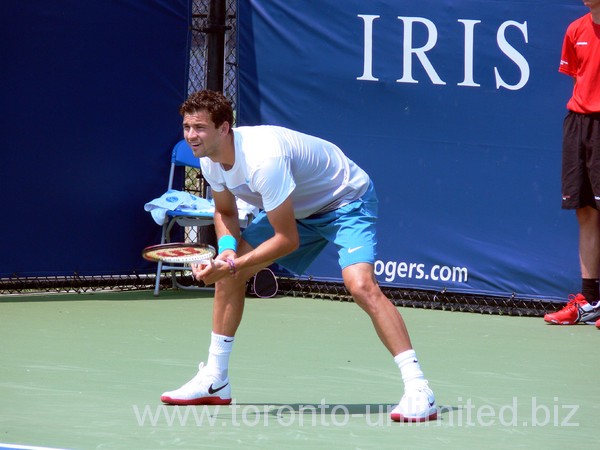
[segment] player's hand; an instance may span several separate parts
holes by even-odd
[[[194,278],[198,281],[202,281],[206,285],[211,285],[223,278],[231,276],[230,266],[226,259],[234,259],[236,255],[234,251],[228,251],[219,255],[215,258],[202,265],[192,265],[192,271]]]

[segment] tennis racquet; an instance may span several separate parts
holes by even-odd
[[[157,262],[169,263],[194,264],[208,263],[216,254],[215,248],[213,246],[206,244],[182,243],[169,243],[150,246],[145,248],[142,252],[142,257],[147,260]]]
[[[278,294],[278,284],[276,276],[270,268],[263,268],[255,274],[247,289],[249,294],[261,298],[271,298]]]

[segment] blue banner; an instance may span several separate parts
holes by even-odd
[[[561,211],[560,173],[562,124],[573,81],[558,73],[562,41],[567,25],[588,10],[577,2],[563,1],[365,0],[239,0],[239,124],[277,124],[332,140],[373,177],[380,200],[379,243],[375,271],[380,284],[401,287],[529,298],[562,299],[578,289],[580,276],[577,248],[577,226],[574,211]],[[308,275],[321,279],[341,280],[335,252],[329,248],[309,269]]]
[[[166,191],[171,149],[181,136],[181,119],[177,110],[187,93],[189,26],[191,22],[191,0],[120,1],[28,0],[1,2],[0,57],[2,62],[0,100],[3,110],[0,138],[3,160],[0,170],[2,214],[0,257],[0,277],[125,274],[156,269],[140,257],[142,247],[159,242],[160,230],[142,205]]]

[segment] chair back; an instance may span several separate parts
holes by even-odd
[[[200,163],[199,158],[195,157],[191,149],[185,140],[181,140],[173,148],[171,161],[173,165],[180,166],[188,166],[199,169],[200,167]]]
[[[196,169],[200,169],[200,160],[194,156],[191,149],[185,140],[181,140],[173,147],[171,158],[171,164],[167,189],[173,189],[173,184],[176,166],[188,166]]]

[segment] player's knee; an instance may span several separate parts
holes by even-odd
[[[353,298],[363,309],[371,309],[376,308],[382,294],[377,284],[374,283],[371,278],[363,277],[358,277],[346,283],[346,287]]]
[[[388,308],[391,304],[387,298],[380,292],[373,295],[363,297],[359,295],[353,297],[355,302],[360,306],[362,310],[366,312],[371,318],[380,317],[385,314],[387,314]]]
[[[599,223],[600,219],[600,211],[597,210],[591,207],[583,207],[585,208],[580,208],[576,210],[576,215],[580,226],[591,226],[591,225],[595,226]]]
[[[245,289],[246,283],[250,276],[246,277],[246,275],[240,271],[241,272],[234,276],[228,277],[223,278],[215,283],[216,288],[222,291],[229,292],[234,292],[239,291]]]
[[[345,285],[347,289],[352,296],[363,296],[366,292],[370,290],[370,282],[363,277],[357,277],[350,280],[345,280]]]

